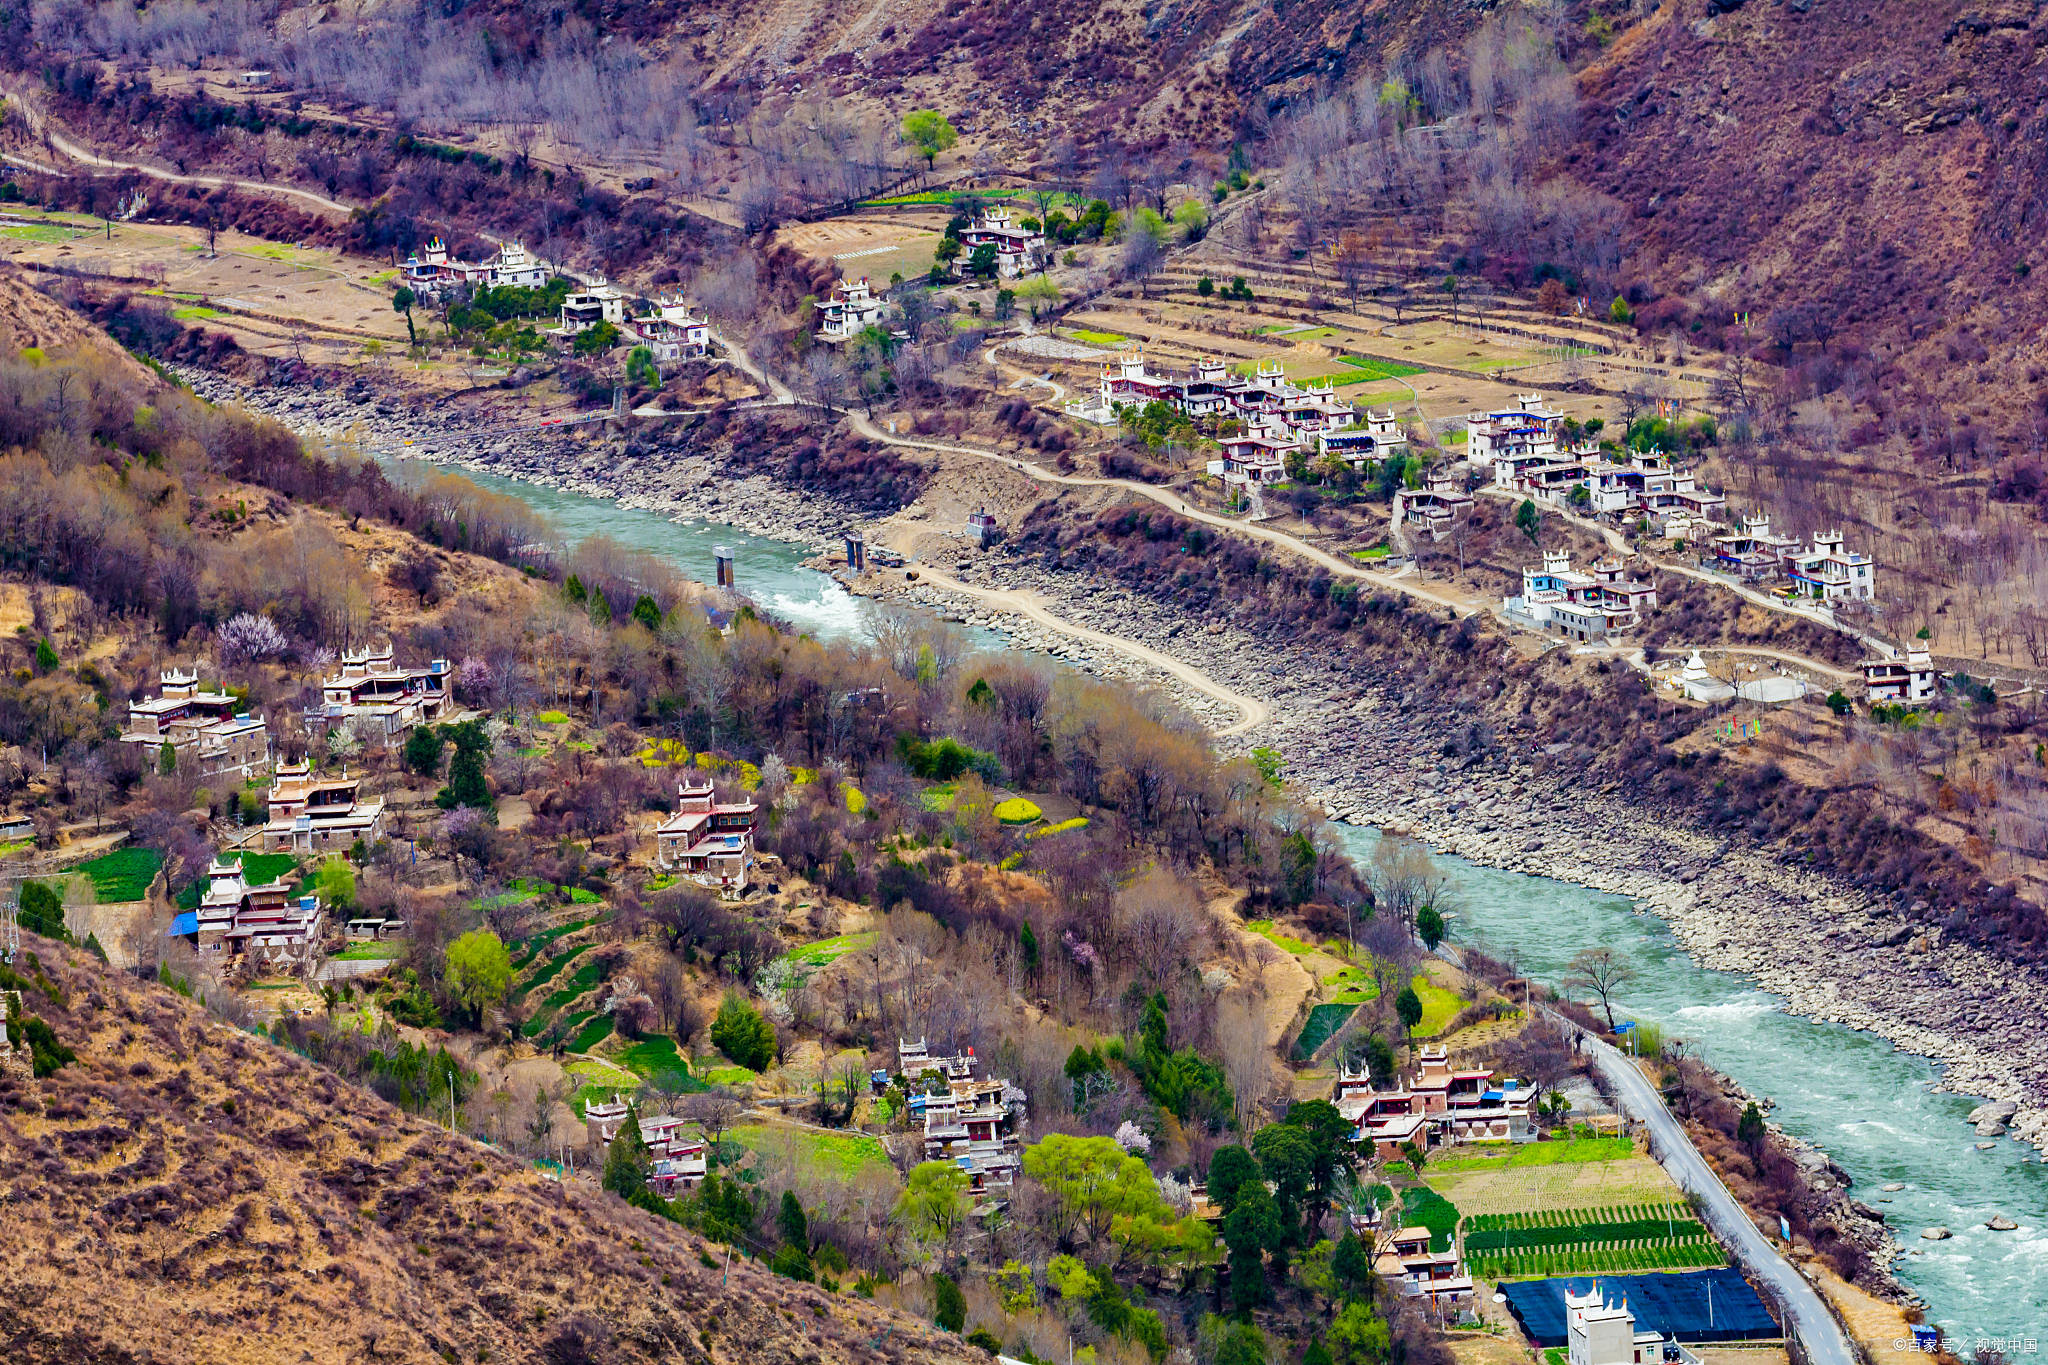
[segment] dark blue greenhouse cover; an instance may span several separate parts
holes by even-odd
[[[1581,1296],[1597,1285],[1605,1302],[1614,1303],[1625,1297],[1639,1331],[1654,1331],[1687,1343],[1778,1338],[1782,1332],[1755,1291],[1736,1268],[1677,1273],[1586,1276],[1514,1282],[1502,1286],[1510,1310],[1532,1341],[1540,1347],[1564,1346],[1567,1338],[1564,1299],[1567,1288]]]

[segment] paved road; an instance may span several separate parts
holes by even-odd
[[[1746,1272],[1771,1290],[1812,1365],[1858,1365],[1857,1354],[1819,1293],[1763,1234],[1694,1147],[1653,1086],[1628,1058],[1596,1037],[1579,1030],[1585,1051],[1619,1096],[1623,1110],[1650,1128],[1654,1154],[1681,1189],[1701,1197],[1706,1222],[1733,1250]]]

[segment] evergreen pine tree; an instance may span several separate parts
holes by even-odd
[[[620,1130],[608,1147],[601,1180],[603,1188],[629,1200],[636,1194],[645,1190],[651,1161],[641,1134],[636,1106],[630,1107]]]

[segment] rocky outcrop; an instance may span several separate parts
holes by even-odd
[[[2018,1105],[2012,1100],[2001,1100],[1978,1106],[1969,1114],[1968,1119],[1980,1136],[1996,1138],[2007,1131],[2018,1110]]]

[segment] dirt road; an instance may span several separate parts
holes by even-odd
[[[228,188],[279,196],[307,204],[323,212],[349,216],[357,207],[299,187],[213,175],[182,174],[146,164],[119,161],[99,156],[57,131],[31,102],[14,93],[8,103],[22,110],[30,125],[52,150],[77,163],[101,169],[131,171],[171,183],[211,188]]]
[[[1111,487],[1152,501],[1188,519],[1229,533],[1263,541],[1340,576],[1447,608],[1462,617],[1479,614],[1474,607],[1412,583],[1367,570],[1282,531],[1196,509],[1171,489],[1123,479],[1061,474],[1022,459],[972,447],[911,440],[887,433],[864,415],[848,412],[845,417],[860,436],[887,444],[942,453],[973,456],[1009,467],[1037,482],[1073,487]]]
[[[1189,665],[1132,640],[1083,627],[1055,616],[1045,609],[1035,594],[977,587],[960,582],[920,562],[916,570],[920,579],[948,591],[977,599],[1002,612],[1023,616],[1053,631],[1113,651],[1165,673],[1199,693],[1236,708],[1242,715],[1240,721],[1212,732],[1219,737],[1237,736],[1257,728],[1271,719],[1272,707],[1262,700],[1234,692]]]

